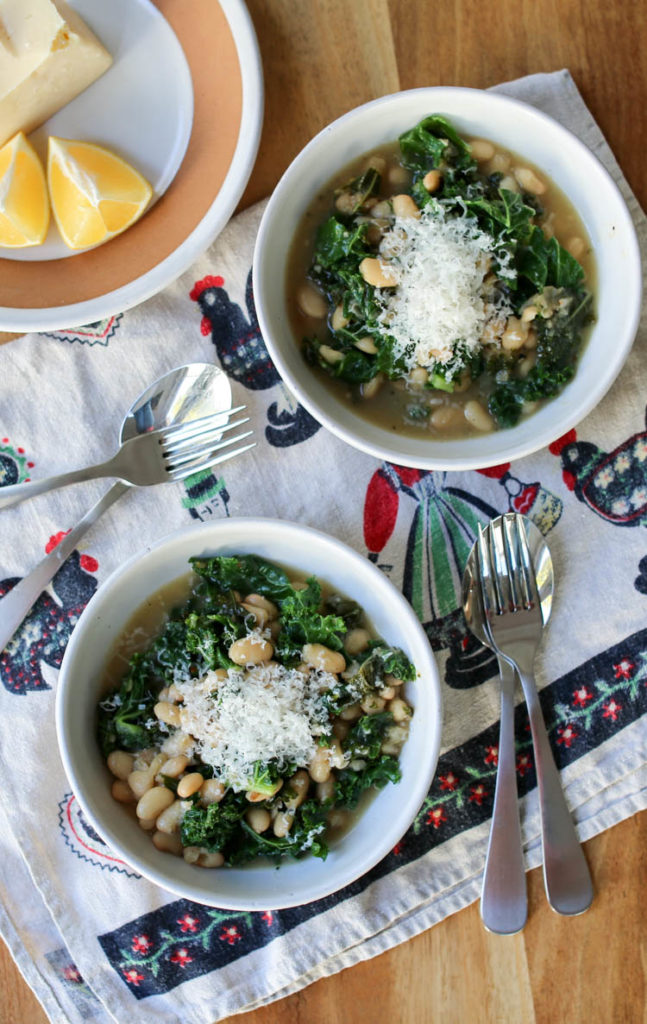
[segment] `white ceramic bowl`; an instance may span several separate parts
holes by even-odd
[[[638,243],[630,215],[616,184],[586,146],[553,119],[524,103],[490,92],[459,88],[424,88],[389,95],[352,110],[319,133],[293,161],[271,196],[259,229],[254,258],[254,295],[262,333],[280,374],[305,407],[322,424],[346,442],[381,459],[416,468],[457,470],[485,467],[516,459],[547,445],[578,423],[600,400],[618,375],[636,335],[641,306],[641,273]],[[332,394],[318,374],[306,363],[290,325],[286,304],[286,263],[294,233],[312,198],[348,163],[379,145],[391,141],[431,112],[448,116],[460,132],[486,138],[517,152],[546,172],[574,204],[589,234],[595,254],[597,273],[595,296],[596,322],[580,359],[575,377],[562,393],[516,427],[466,439],[441,441],[397,435],[356,415]]]
[[[339,541],[304,526],[272,520],[240,518],[194,527],[172,534],[119,568],[97,591],[78,622],[65,655],[58,684],[56,719],[60,751],[66,773],[88,819],[111,848],[137,871],[155,883],[190,900],[229,909],[262,910],[304,904],[338,890],[369,870],[390,851],[412,822],[431,785],[439,751],[441,724],[440,680],[428,640],[409,604],[374,565]],[[401,754],[402,781],[382,789],[346,835],[332,847],[325,862],[311,857],[281,865],[210,870],[198,868],[154,848],[149,834],[145,834],[110,795],[111,779],[96,740],[96,707],[101,694],[102,671],[115,640],[135,610],[162,585],[187,573],[189,557],[221,553],[253,553],[320,577],[360,603],[379,634],[392,645],[402,647],[419,671],[416,681],[407,685],[407,697],[415,708],[408,739]]]

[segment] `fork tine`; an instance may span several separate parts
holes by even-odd
[[[502,516],[491,521],[489,528],[490,545],[492,554],[494,584],[497,594],[499,614],[511,608],[512,596],[510,582],[510,571],[506,554],[505,537],[503,531]]]
[[[198,431],[179,440],[174,440],[169,443],[164,439],[162,443],[162,449],[165,456],[172,456],[188,449],[195,448],[197,444],[207,445],[218,441],[223,433],[249,422],[250,417],[244,417],[221,426],[210,429],[204,427],[202,431]]]
[[[532,557],[530,551],[523,517],[518,514],[510,515],[509,533],[514,539],[518,564],[517,574],[521,584],[521,597],[525,608],[540,607],[540,601]]]
[[[170,474],[173,480],[183,480],[195,473],[205,471],[210,468],[245,452],[256,446],[256,442],[253,442],[240,448],[227,451],[212,459],[194,466]],[[231,440],[236,441],[242,439],[239,437]],[[243,436],[249,436],[248,434]]]
[[[224,427],[227,422],[227,418],[236,413],[243,411],[247,406],[242,405],[211,414],[183,423],[161,428],[160,434],[163,441],[175,441],[199,434],[210,427]]]
[[[493,586],[488,537],[479,523],[477,545],[480,586],[485,622],[489,624],[490,618],[498,613],[496,601],[496,593]]]
[[[189,472],[194,472],[196,467],[200,467],[211,455],[223,449],[239,442],[252,435],[252,431],[246,431],[235,436],[216,443],[211,443],[205,446],[197,447],[190,452],[185,453],[176,458],[169,460],[168,471],[174,475],[181,470],[189,470]]]

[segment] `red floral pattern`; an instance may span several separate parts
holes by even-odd
[[[184,967],[194,959],[189,954],[186,948],[182,947],[174,952],[169,958],[172,963],[175,963],[182,967]]]
[[[199,918],[188,913],[176,921],[180,924],[182,932],[196,932],[198,926],[200,922]]]
[[[133,936],[132,943],[132,950],[137,953],[145,954],[152,948],[152,943],[149,937],[144,934]]]
[[[575,707],[584,707],[593,699],[593,695],[584,684],[573,693],[573,703]]]
[[[557,732],[557,743],[565,746],[570,747],[578,735],[577,730],[570,724],[558,727]]]
[[[441,807],[434,807],[430,809],[426,820],[427,824],[433,825],[434,829],[438,829],[442,823],[447,821],[447,817],[443,808]]]

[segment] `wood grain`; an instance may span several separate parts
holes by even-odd
[[[441,84],[485,87],[530,73],[568,67],[644,208],[647,203],[647,162],[643,153],[647,130],[647,49],[641,42],[646,10],[639,0],[481,0],[452,0],[434,4],[419,0],[247,0],[259,38],[266,76],[266,117],[257,163],[241,203],[242,208],[269,194],[296,153],[325,124],[362,102],[399,89]],[[540,870],[529,873],[530,918],[521,935],[503,939],[484,932],[476,904],[389,952],[321,981],[275,1004],[230,1019],[227,1024],[604,1024],[646,1023],[647,925],[643,908],[647,882],[647,811],[624,822],[586,844],[597,893],[592,909],[579,919],[560,919],[546,905]],[[46,1018],[7,953],[0,951],[0,1024],[45,1024]]]

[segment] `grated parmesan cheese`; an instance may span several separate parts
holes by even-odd
[[[290,764],[308,766],[316,750],[316,736],[327,731],[329,712],[322,699],[322,693],[336,683],[336,677],[320,670],[305,672],[287,668],[277,663],[265,663],[238,670],[230,669],[226,678],[221,679],[212,671],[199,680],[175,683],[184,699],[180,706],[181,728],[195,739],[195,748],[203,762],[213,767],[215,776],[236,791],[246,790],[256,762],[274,762],[280,770]]]
[[[499,277],[512,276],[494,238],[481,230],[474,218],[466,214],[447,216],[441,202],[424,207],[419,218],[396,218],[393,226],[383,237],[380,247],[380,256],[397,273],[398,283],[394,290],[378,292],[377,297],[382,306],[377,322],[395,342],[395,355],[402,357],[409,370],[419,366],[432,370],[437,363],[445,365],[477,349],[488,324],[499,324],[513,311],[503,299],[494,300],[485,280],[494,254],[500,263]]]

